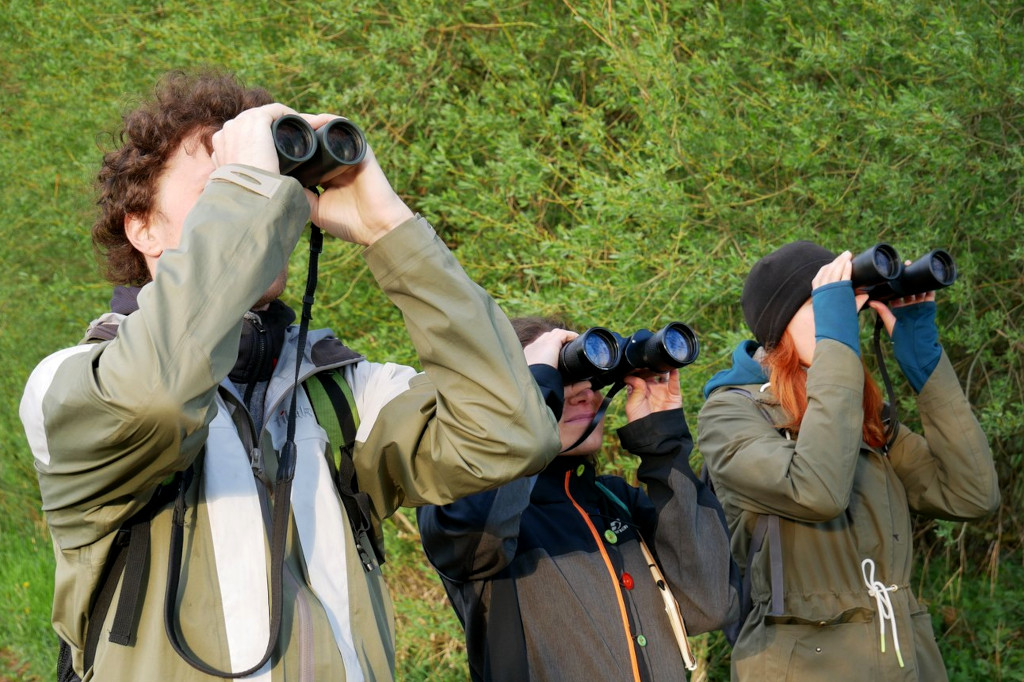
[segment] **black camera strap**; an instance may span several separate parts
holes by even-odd
[[[297,342],[295,377],[287,420],[286,442],[280,453],[274,492],[275,505],[272,515],[270,545],[271,554],[270,581],[270,631],[266,650],[257,663],[246,670],[239,672],[222,671],[204,662],[185,650],[178,637],[174,614],[180,578],[185,512],[185,495],[192,479],[191,468],[181,482],[172,520],[171,545],[168,560],[168,577],[165,595],[164,616],[165,631],[170,644],[177,654],[192,667],[210,676],[234,679],[248,676],[259,670],[270,658],[277,644],[281,628],[283,605],[282,579],[288,526],[291,513],[290,494],[295,471],[297,449],[294,441],[296,429],[297,395],[300,389],[301,367],[317,281],[319,255],[322,251],[323,233],[316,225],[311,225],[308,272]]]
[[[880,335],[884,325],[881,317],[876,313],[873,335],[873,344],[878,366],[886,391],[888,401],[883,411],[883,420],[885,424],[887,438],[886,449],[892,446],[895,440],[899,424],[895,393],[884,360],[881,348]]]
[[[619,380],[614,383],[603,399],[600,407],[594,416],[591,422],[579,438],[572,444],[563,449],[560,454],[567,452],[579,446],[592,434],[606,414],[607,409],[611,401],[620,390],[625,387],[625,381]]]

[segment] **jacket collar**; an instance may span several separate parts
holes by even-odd
[[[596,479],[596,471],[592,458],[581,456],[557,456],[538,476],[531,498],[536,502],[565,502],[565,478],[568,473],[570,489],[574,496],[581,495],[583,500],[599,493],[594,484]]]

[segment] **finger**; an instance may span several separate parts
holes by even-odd
[[[884,325],[888,334],[891,337],[896,320],[889,306],[882,302],[874,300],[869,301],[869,306],[878,314]]]
[[[632,389],[641,393],[644,394],[648,391],[647,381],[634,375],[628,375],[623,378],[624,383]]]
[[[851,279],[852,275],[852,259],[847,259],[842,263],[842,267],[840,279],[843,280],[847,280]],[[848,252],[844,252],[844,256]]]

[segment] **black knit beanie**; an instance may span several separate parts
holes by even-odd
[[[836,255],[824,248],[808,241],[797,241],[788,244],[762,258],[754,265],[745,281],[741,301],[745,319],[759,344],[770,350],[777,344],[793,316],[811,296],[811,283],[818,270],[835,259]]]

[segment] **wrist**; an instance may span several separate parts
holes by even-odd
[[[377,211],[376,215],[366,221],[367,226],[365,246],[371,245],[404,223],[415,218],[416,214],[399,198],[395,196],[395,200],[385,207]]]

